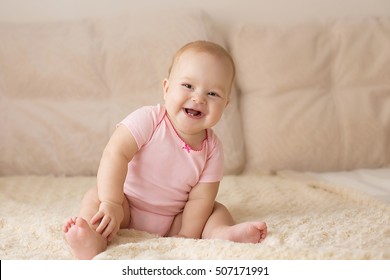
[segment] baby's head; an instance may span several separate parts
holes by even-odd
[[[201,53],[205,53],[210,55],[217,59],[221,62],[224,63],[225,67],[231,71],[230,74],[226,76],[227,81],[229,81],[229,95],[230,93],[231,87],[235,78],[235,64],[230,54],[221,46],[215,43],[208,41],[200,40],[198,41],[190,42],[179,49],[175,54],[168,72],[168,79],[174,70],[183,54],[187,52]]]
[[[169,76],[163,82],[165,105],[168,114],[174,125],[177,130],[190,134],[203,133],[204,129],[212,127],[219,121],[230,99],[230,93],[235,74],[235,68],[233,60],[227,51],[217,44],[206,41],[195,41],[184,46],[178,50],[173,59],[172,65],[169,70]]]

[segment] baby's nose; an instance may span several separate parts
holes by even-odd
[[[197,93],[195,91],[192,97],[192,101],[193,101],[199,104],[205,104],[206,102],[206,100],[204,94],[200,93]]]

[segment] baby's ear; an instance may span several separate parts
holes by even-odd
[[[165,99],[167,92],[168,94],[169,86],[169,81],[166,77],[166,79],[164,79],[162,83],[164,94],[164,99]]]

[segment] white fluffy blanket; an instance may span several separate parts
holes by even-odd
[[[230,176],[223,179],[218,199],[228,207],[237,221],[260,219],[267,222],[269,229],[268,238],[261,244],[242,244],[219,240],[199,240],[172,238],[161,238],[145,233],[132,230],[120,230],[119,235],[106,251],[97,256],[96,259],[390,259],[390,205],[375,200],[338,186],[334,186],[285,172],[274,175],[252,175]],[[86,189],[95,184],[95,177],[26,177],[0,177],[0,259],[73,259],[72,255],[64,241],[61,229],[63,222],[70,216],[77,214],[81,198]]]

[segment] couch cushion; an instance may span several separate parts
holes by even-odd
[[[260,26],[246,25],[240,28],[232,40],[232,50],[237,66],[238,85],[241,93],[240,105],[242,112],[247,159],[246,170],[251,171],[288,169],[318,171],[346,170],[357,168],[374,168],[390,165],[390,19],[365,18],[357,20],[344,19],[302,23],[288,26],[266,25]]]
[[[200,39],[220,42],[218,32],[214,31],[207,16],[201,10],[185,11],[165,11],[141,13],[134,11],[130,14],[108,19],[89,19],[77,21],[59,22],[0,23],[0,130],[2,131],[0,141],[0,175],[31,174],[88,175],[96,173],[102,151],[116,124],[132,111],[140,106],[162,102],[162,80],[166,77],[172,56],[177,49],[187,42]],[[241,123],[236,100],[231,105],[220,124],[216,127],[216,131],[225,144],[226,174],[236,173],[242,169],[244,157],[243,142],[241,135]],[[233,99],[237,100],[233,92]]]

